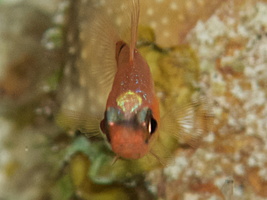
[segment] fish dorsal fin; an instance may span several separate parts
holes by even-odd
[[[132,0],[132,4],[131,19],[131,31],[130,48],[130,62],[132,62],[134,58],[134,53],[136,45],[137,40],[138,24],[139,20],[140,8],[139,0]]]

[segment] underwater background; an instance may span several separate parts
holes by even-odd
[[[127,28],[127,19],[122,14],[125,9],[123,1],[93,0],[0,0],[0,200],[72,200],[77,199],[104,200],[123,199],[194,200],[267,199],[267,57],[267,2],[263,0],[187,0],[142,0],[138,36],[138,49],[150,65],[157,93],[163,113],[167,113],[174,108],[178,109],[195,97],[202,97],[213,116],[195,148],[177,144],[172,138],[164,140],[167,150],[160,146],[158,151],[161,156],[171,156],[166,163],[164,159],[150,159],[138,161],[118,161],[112,165],[113,155],[102,140],[96,137],[87,138],[78,131],[80,124],[76,121],[59,122],[57,113],[64,108],[93,113],[97,116],[103,114],[107,92],[93,85],[93,81],[99,81],[97,74],[90,73],[89,67],[95,65],[98,58],[91,53],[94,49],[86,38],[91,38],[91,10],[98,9],[107,14],[120,32]],[[196,127],[202,121],[201,117],[196,117]]]

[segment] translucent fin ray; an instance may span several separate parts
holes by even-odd
[[[100,136],[101,134],[101,132],[99,127],[100,121],[100,119],[93,117],[87,115],[76,111],[66,110],[61,111],[56,117],[56,121],[58,125],[65,129],[78,130],[83,133],[85,134],[85,136],[91,138],[89,137]]]
[[[88,69],[83,70],[88,72],[88,77],[93,76],[93,79],[88,78],[88,84],[92,84],[92,80],[96,85],[96,83],[105,90],[109,90],[112,84],[114,76],[116,72],[116,65],[115,54],[116,44],[120,39],[119,35],[114,24],[112,23],[101,9],[92,9],[87,12],[90,12],[90,17],[88,21],[83,23],[82,29],[89,29],[85,33],[82,37],[81,45],[86,46],[86,51],[88,51],[84,53],[88,56],[86,58],[82,58],[83,66]]]
[[[162,119],[161,126],[159,131],[166,132],[164,133],[169,134],[178,139],[179,143],[187,144],[194,148],[198,146],[203,135],[209,131],[212,117],[213,117],[208,108],[206,104],[203,100],[196,100],[184,106],[182,106],[167,113]]]

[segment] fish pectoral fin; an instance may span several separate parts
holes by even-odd
[[[202,100],[197,100],[192,102],[166,113],[166,114],[162,119],[162,131],[169,135],[171,135],[177,139],[180,144],[186,144],[194,148],[198,147],[200,143],[202,137],[210,130],[213,116],[209,111],[207,104]]]
[[[87,137],[100,136],[101,134],[100,127],[99,129],[100,119],[91,116],[87,114],[82,113],[77,111],[69,110],[63,110],[56,115],[56,123],[61,127],[64,129],[69,130],[78,130],[82,133]]]

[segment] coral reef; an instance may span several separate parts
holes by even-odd
[[[78,121],[63,123],[58,123],[58,111],[66,108],[91,113],[102,118],[107,89],[97,88],[93,81],[99,81],[97,74],[89,70],[96,62],[92,53],[94,49],[90,40],[92,16],[87,10],[100,9],[114,21],[123,38],[128,39],[123,31],[127,29],[129,18],[122,16],[128,6],[120,1],[94,0],[64,0],[36,1],[32,0],[16,1],[0,0],[0,6],[0,167],[0,199],[114,199],[143,199],[194,200],[267,199],[267,193],[266,126],[267,118],[266,96],[267,76],[266,70],[267,56],[266,17],[267,5],[265,0],[227,0],[223,1],[193,0],[188,1],[162,0],[147,0],[141,2],[141,14],[138,39],[138,48],[149,64],[152,72],[162,112],[167,113],[174,108],[178,110],[194,98],[201,96],[208,105],[214,116],[212,127],[200,127],[208,132],[200,134],[202,139],[192,148],[176,141],[174,136],[164,140],[159,148],[160,155],[169,159],[150,158],[137,161],[128,161],[118,160],[112,165],[114,155],[106,146],[102,139],[97,137],[88,138],[72,128],[82,129]],[[202,122],[203,115],[199,115],[196,121]],[[170,147],[165,152],[164,146]]]

